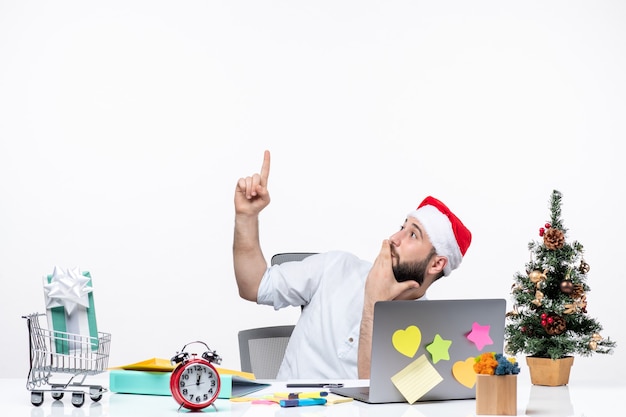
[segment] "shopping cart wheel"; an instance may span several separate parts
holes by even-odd
[[[65,387],[62,385],[53,385],[51,394],[52,398],[56,400],[60,400],[63,398],[64,394],[64,392],[58,390],[61,390]]]
[[[31,403],[35,406],[39,406],[43,404],[44,400],[44,393],[40,391],[32,391],[31,394]]]
[[[83,405],[85,401],[85,397],[83,392],[73,392],[71,401],[72,405],[78,408],[82,406]]]
[[[101,400],[103,396],[103,391],[102,386],[90,386],[89,393],[90,397],[92,401],[97,402]]]

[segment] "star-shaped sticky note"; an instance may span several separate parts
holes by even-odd
[[[474,321],[471,332],[467,335],[467,339],[474,343],[480,352],[484,346],[494,344],[489,334],[490,330],[490,325],[483,326]]]
[[[440,360],[450,360],[449,351],[452,341],[443,339],[438,333],[435,337],[433,342],[427,346],[426,345],[426,350],[431,354],[432,358],[433,364],[435,364]]]

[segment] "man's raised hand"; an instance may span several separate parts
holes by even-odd
[[[264,158],[260,173],[256,173],[245,178],[240,178],[237,183],[235,195],[235,208],[236,214],[252,215],[256,215],[268,205],[270,201],[270,197],[267,187],[270,169],[270,152],[266,150],[264,153]]]

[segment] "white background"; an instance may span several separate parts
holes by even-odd
[[[279,312],[238,299],[232,268],[233,191],[238,178],[259,171],[264,148],[272,150],[271,204],[261,216],[262,245],[267,259],[275,252],[344,249],[373,261],[383,239],[394,232],[425,195],[432,194],[447,203],[473,231],[474,240],[460,269],[431,288],[429,298],[509,297],[514,273],[523,270],[530,256],[526,247],[549,217],[549,198],[553,188],[563,192],[563,216],[569,239],[582,242],[590,268],[588,310],[619,345],[614,355],[575,359],[572,379],[623,378],[626,336],[622,319],[626,291],[623,261],[625,170],[620,152],[626,132],[626,4],[620,1],[239,1],[0,1],[0,376],[25,378],[29,367],[25,313],[44,310],[42,278],[58,265],[92,272],[99,329],[113,334],[110,366],[156,357],[169,358],[187,342],[202,339],[223,356],[222,367],[239,368],[237,331],[242,328],[296,322],[298,309]]]

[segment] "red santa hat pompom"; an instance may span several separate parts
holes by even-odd
[[[416,219],[421,223],[425,230],[438,255],[447,257],[448,261],[444,269],[444,275],[447,276],[455,269],[459,266],[471,242],[471,233],[454,213],[444,204],[435,198],[428,196],[420,204],[417,209],[409,213],[408,216]]]

